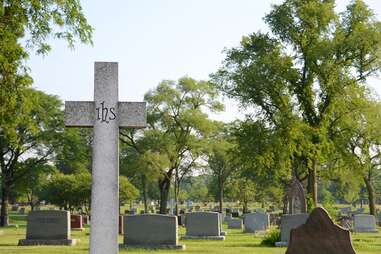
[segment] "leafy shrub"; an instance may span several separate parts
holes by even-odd
[[[279,229],[275,229],[275,228],[265,234],[264,239],[262,240],[260,245],[264,246],[268,246],[271,247],[275,246],[275,243],[280,241],[281,239],[281,234]]]

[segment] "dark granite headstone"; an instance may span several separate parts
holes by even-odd
[[[325,209],[318,207],[313,210],[307,220],[306,223],[299,227],[291,230],[290,241],[286,254],[356,254],[356,253],[353,247],[349,231],[333,223]]]

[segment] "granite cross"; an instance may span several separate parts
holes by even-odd
[[[90,254],[118,254],[118,233],[119,199],[118,195],[119,187],[119,127],[142,128],[146,126],[145,102],[118,102],[118,63],[112,62],[95,62],[94,71],[94,101],[65,101],[65,126],[70,127],[93,127],[92,168],[91,214],[90,249]]]

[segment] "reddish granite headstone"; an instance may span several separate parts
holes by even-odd
[[[73,213],[70,217],[71,223],[71,229],[74,230],[83,230],[83,223],[82,216],[80,215],[73,215]]]
[[[318,207],[313,210],[310,215],[305,224],[297,228],[291,230],[290,240],[286,254],[356,254],[352,244],[350,233],[349,231],[333,223],[325,209]]]
[[[123,215],[119,215],[119,233],[120,235],[124,235],[124,221],[123,217],[124,217]]]

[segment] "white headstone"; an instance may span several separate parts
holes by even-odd
[[[93,127],[92,172],[91,213],[92,224],[90,234],[90,254],[118,254],[118,232],[119,200],[118,192],[119,186],[119,127],[126,127],[141,128],[146,126],[145,106],[145,102],[118,102],[118,63],[112,62],[95,62],[94,74],[95,78],[94,83],[94,101],[81,102],[65,101],[65,126],[72,127]]]

